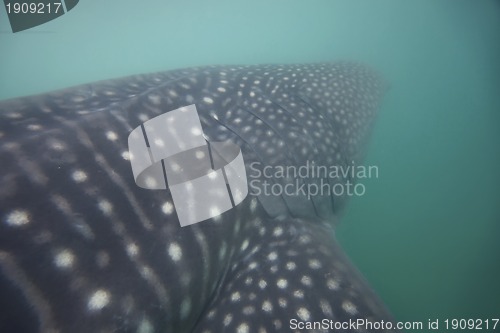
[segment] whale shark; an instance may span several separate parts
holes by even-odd
[[[363,65],[345,62],[309,64],[222,66],[206,66],[139,75],[86,84],[54,92],[0,101],[0,332],[134,332],[138,333],[177,332],[384,332],[399,331],[389,311],[336,242],[334,230],[351,195],[348,190],[357,183],[356,172],[337,172],[360,166],[385,88],[378,74]],[[197,169],[196,179],[216,177],[230,159],[214,167],[215,142],[229,142],[238,149],[243,172],[238,187],[231,185],[231,171],[224,173],[223,190],[215,192],[210,183],[195,183],[193,177],[172,182],[172,172],[207,164],[214,170]],[[140,176],[138,155],[142,152],[130,146],[140,141],[145,158],[154,157],[154,148],[173,143],[189,154],[176,139],[189,134],[203,140],[181,167],[162,157],[156,159],[158,179]],[[232,201],[224,210],[208,205],[208,215],[182,226],[182,217],[222,193]],[[195,126],[167,128],[167,119],[155,127],[153,121],[174,115],[174,110],[187,110],[197,117]],[[175,185],[197,193],[198,203],[176,194]],[[151,136],[151,129],[171,139],[158,140]],[[205,154],[207,147],[213,147],[210,161]],[[238,188],[245,192],[237,198]]]

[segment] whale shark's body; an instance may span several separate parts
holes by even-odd
[[[132,173],[127,138],[132,130],[152,118],[183,106],[195,104],[207,141],[230,141],[241,147],[248,175],[262,171],[265,166],[303,166],[310,162],[327,166],[348,166],[359,161],[382,89],[375,75],[361,66],[340,63],[334,64],[239,66],[216,66],[171,71],[100,82],[42,95],[0,102],[0,332],[213,332],[316,332],[355,331],[352,321],[364,319],[372,323],[391,320],[390,315],[340,249],[333,237],[333,226],[344,206],[347,195],[322,194],[315,197],[250,193],[241,204],[216,217],[184,227],[180,226],[172,196],[168,190],[147,190],[136,185]],[[268,180],[273,184],[284,185],[289,181],[273,173]],[[328,182],[344,185],[350,180],[348,176]],[[367,325],[355,327],[362,331],[378,331]],[[261,169],[257,172],[249,166],[253,163]],[[319,180],[301,179],[302,184]]]

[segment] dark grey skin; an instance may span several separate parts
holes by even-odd
[[[333,228],[349,196],[328,194],[311,198],[266,195],[251,192],[241,204],[215,218],[181,228],[169,190],[147,190],[134,184],[126,138],[132,130],[147,120],[183,106],[195,103],[208,141],[230,140],[241,147],[248,176],[256,172],[250,166],[254,161],[263,166],[301,166],[310,160],[319,165],[347,166],[355,162],[359,163],[383,88],[376,75],[361,66],[345,63],[329,64],[238,66],[215,66],[155,73],[89,84],[51,93],[0,102],[0,332],[213,332],[332,332],[336,329],[300,330],[289,325],[299,322],[329,320],[340,323],[363,318],[374,322],[391,321],[391,316],[334,240]],[[269,180],[274,184],[286,184],[282,177]],[[348,178],[328,181],[346,185]]]

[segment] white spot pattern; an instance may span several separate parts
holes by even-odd
[[[14,210],[6,216],[5,221],[7,225],[15,227],[19,227],[28,224],[30,221],[30,216],[28,212],[24,210]]]
[[[87,307],[90,311],[96,311],[100,310],[109,304],[111,296],[110,296],[109,292],[103,289],[99,289],[97,290],[91,294],[88,300]]]
[[[170,244],[168,248],[168,253],[170,257],[174,262],[178,262],[181,260],[182,256],[182,248],[175,242],[174,242]]]

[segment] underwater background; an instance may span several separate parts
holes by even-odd
[[[343,60],[359,61],[379,70],[389,86],[368,150],[365,164],[378,166],[380,178],[365,180],[366,195],[352,199],[336,234],[349,256],[391,310],[398,321],[420,321],[453,319],[483,319],[500,318],[500,1],[489,0],[349,1],[322,0],[194,1],[151,0],[142,2],[127,0],[103,1],[82,0],[74,9],[57,19],[23,32],[12,34],[4,7],[0,11],[0,99],[44,92],[83,83],[140,73],[211,64],[300,63]]]

